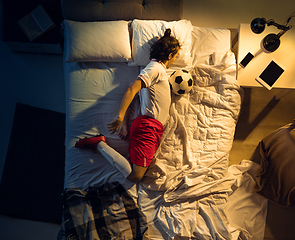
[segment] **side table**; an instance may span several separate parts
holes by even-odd
[[[237,51],[237,80],[241,86],[250,87],[262,87],[255,79],[262,71],[268,64],[271,60],[275,60],[277,63],[285,68],[285,71],[277,81],[274,86],[274,88],[295,89],[295,67],[294,69],[295,61],[295,28],[291,29],[281,37],[281,43],[279,48],[275,51],[271,53],[263,49],[262,45],[262,41],[264,37],[270,33],[278,33],[279,31],[276,27],[270,26],[265,29],[263,33],[259,34],[253,33],[250,27],[250,24],[240,24],[240,25],[233,40],[233,46],[236,45]],[[239,64],[249,51],[255,56],[246,67],[242,68]],[[287,93],[286,89],[284,92]]]

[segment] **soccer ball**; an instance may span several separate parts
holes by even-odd
[[[183,70],[177,70],[172,73],[169,78],[170,87],[173,93],[177,95],[182,95],[188,93],[192,88],[193,84],[193,80],[191,75],[187,70],[181,69]]]

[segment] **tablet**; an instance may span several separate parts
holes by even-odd
[[[271,60],[270,62],[262,72],[256,77],[256,81],[260,83],[261,85],[265,87],[269,90],[271,90],[275,83],[285,70],[282,66],[278,65],[274,60]]]

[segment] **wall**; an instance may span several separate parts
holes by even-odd
[[[183,5],[184,9],[183,18],[190,20],[193,25],[203,27],[221,27],[234,29],[238,28],[240,23],[250,23],[255,17],[264,17],[267,19],[273,19],[280,24],[284,24],[288,17],[295,13],[295,0],[255,0],[257,1],[251,0],[184,0]],[[291,20],[290,24],[293,24],[295,30],[295,17]]]

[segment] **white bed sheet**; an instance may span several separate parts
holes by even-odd
[[[115,147],[124,156],[128,156],[128,143],[109,133],[106,128],[106,123],[110,122],[115,116],[121,101],[124,92],[128,86],[138,74],[139,67],[131,67],[126,63],[103,63],[99,62],[85,63],[71,62],[73,63],[65,63],[66,100],[67,98],[66,109],[66,138],[65,142],[66,148],[65,175],[65,188],[78,188],[85,189],[91,186],[100,185],[108,181],[112,182],[117,181],[121,183],[125,182],[125,177],[110,164],[98,153],[94,153],[90,151],[78,149],[74,147],[75,143],[81,138],[95,136],[100,133],[106,136],[108,144]]]

